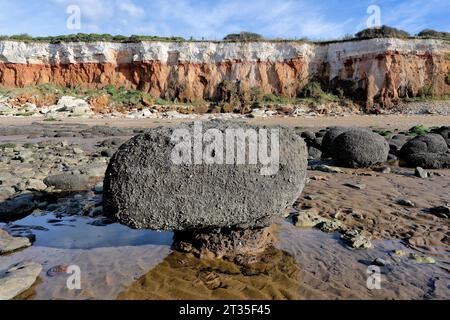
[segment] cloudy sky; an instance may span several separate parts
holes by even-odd
[[[367,10],[370,5],[377,5],[380,9],[381,23],[403,29],[411,33],[416,33],[425,28],[429,28],[450,32],[450,0],[324,0],[320,1],[292,0],[39,0],[0,0],[0,35],[8,35],[26,33],[36,36],[55,35],[83,32],[88,33],[104,33],[130,35],[135,34],[192,37],[199,39],[220,39],[227,34],[246,30],[260,33],[269,38],[292,38],[331,39],[354,33],[366,27],[366,22],[369,17]],[[80,7],[81,29],[68,29],[67,22],[70,17],[66,10],[72,5]]]

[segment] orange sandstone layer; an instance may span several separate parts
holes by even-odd
[[[224,44],[206,43],[168,43],[114,44],[108,43],[51,45],[10,43],[0,42],[0,87],[21,87],[49,83],[65,86],[78,86],[97,88],[111,85],[146,91],[152,96],[189,102],[201,99],[210,100],[226,99],[220,85],[226,80],[236,86],[241,94],[247,94],[252,87],[259,87],[264,94],[271,93],[288,97],[296,97],[310,80],[319,79],[331,88],[343,87],[349,93],[365,100],[367,109],[371,109],[376,101],[384,108],[390,108],[398,98],[411,97],[424,93],[442,96],[450,94],[450,44],[437,40],[375,39],[371,40],[326,44],[274,43],[242,43]]]

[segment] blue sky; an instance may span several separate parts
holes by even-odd
[[[0,0],[0,34],[6,35],[26,33],[36,36],[56,35],[83,32],[88,33],[104,33],[130,35],[135,34],[193,37],[197,39],[221,39],[224,35],[245,30],[260,33],[269,38],[292,38],[331,39],[354,33],[366,27],[366,22],[369,16],[366,11],[370,5],[380,6],[381,23],[403,29],[411,33],[416,33],[425,28],[430,28],[450,32],[450,0],[324,0],[320,1],[292,0],[73,0]],[[78,5],[81,10],[81,30],[69,30],[66,25],[69,16],[66,12],[67,7],[72,4]]]

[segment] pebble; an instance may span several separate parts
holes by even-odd
[[[398,201],[397,199],[397,204],[404,206],[411,207],[415,207],[415,203],[410,200],[406,199],[399,199]]]
[[[422,168],[420,167],[416,167],[415,170],[415,176],[424,179],[428,178],[428,172]]]

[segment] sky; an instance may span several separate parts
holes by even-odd
[[[378,23],[402,29],[414,34],[426,28],[450,32],[450,0],[317,0],[313,1],[301,0],[38,0],[0,0],[0,35],[8,35],[25,33],[35,36],[58,35],[76,33],[103,33],[129,35],[135,34],[165,36],[181,36],[185,38],[216,40],[222,39],[225,35],[242,31],[256,32],[268,38],[277,38],[325,40],[339,38],[356,32],[367,27],[367,22]],[[373,9],[374,4],[379,9],[379,13]],[[73,9],[79,7],[79,13]]]

